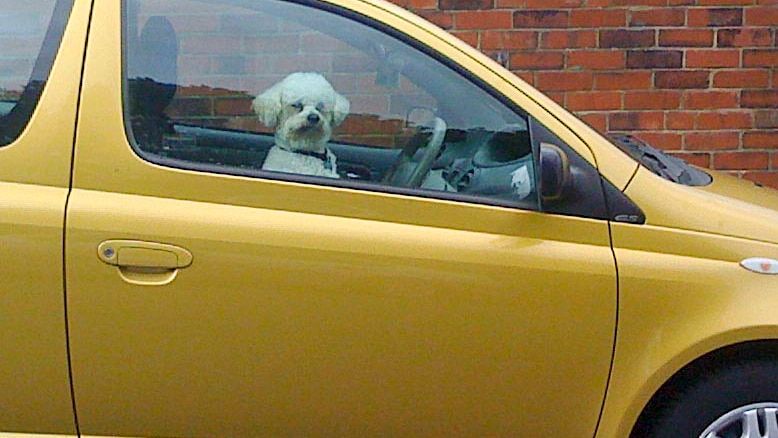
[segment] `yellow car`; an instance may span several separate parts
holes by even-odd
[[[606,139],[485,56],[419,18],[381,0],[34,0],[4,3],[0,19],[0,255],[3,283],[0,293],[0,438],[72,436],[187,437],[639,437],[672,438],[778,438],[778,198],[775,191],[689,166],[628,135]]]

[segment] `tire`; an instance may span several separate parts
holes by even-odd
[[[662,407],[655,410],[653,415],[643,419],[643,431],[632,435],[633,438],[643,437],[654,438],[778,438],[778,361],[760,360],[733,365],[729,367],[710,370],[708,375],[698,379],[689,384],[682,382],[670,392]]]

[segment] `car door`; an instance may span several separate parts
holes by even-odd
[[[81,101],[73,179],[66,224],[67,304],[75,401],[81,433],[88,435],[155,436],[485,436],[592,436],[606,389],[615,333],[616,281],[601,183],[586,147],[554,117],[488,69],[390,12],[356,1],[326,2],[137,0],[95,3]],[[337,172],[327,176],[262,169],[271,145],[279,144],[278,123],[260,123],[256,99],[291,72],[320,72],[351,106],[341,125],[325,102],[313,106],[334,126],[326,151],[337,158]],[[557,204],[537,187],[539,157],[550,148],[591,179],[581,179],[572,205]],[[288,102],[285,111],[302,112],[303,102]],[[334,172],[336,162],[319,158]]]
[[[0,276],[3,280],[0,289],[0,434],[14,432],[76,436],[76,428],[72,404],[67,360],[63,270],[63,226],[68,189],[78,93],[89,9],[88,1],[41,0],[32,2],[0,1],[0,155]]]

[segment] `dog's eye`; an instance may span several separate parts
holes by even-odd
[[[321,102],[316,105],[316,110],[320,112],[324,111],[325,107],[324,103],[321,103]]]
[[[303,104],[299,102],[291,104],[291,107],[299,112],[303,110]]]

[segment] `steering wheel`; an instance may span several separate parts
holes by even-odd
[[[418,150],[425,146],[423,139],[427,136],[418,134],[413,136],[403,148],[398,157],[387,172],[382,181],[383,183],[402,187],[416,187],[420,186],[435,160],[442,146],[447,129],[447,125],[443,119],[435,116],[431,138],[426,143],[426,147],[423,155],[411,173],[407,173],[402,171],[411,163],[414,156]]]

